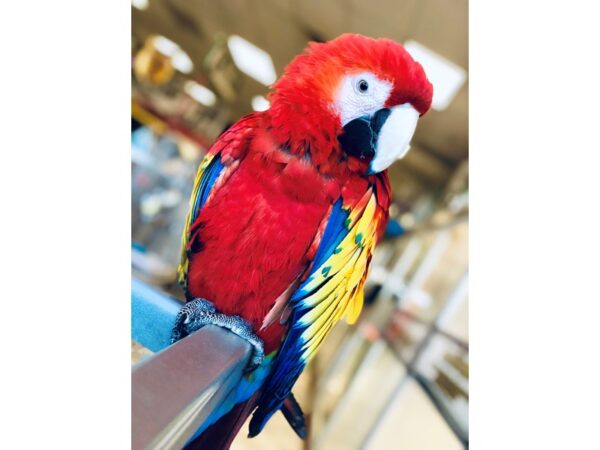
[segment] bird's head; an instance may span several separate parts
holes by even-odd
[[[287,67],[270,94],[271,106],[269,112],[274,134],[296,154],[308,154],[315,165],[330,168],[342,160],[347,161],[358,170],[376,173],[384,170],[407,151],[419,117],[427,111],[431,104],[433,89],[422,68],[400,44],[388,39],[375,39],[356,34],[344,34],[326,43],[311,43],[304,53],[296,57]]]

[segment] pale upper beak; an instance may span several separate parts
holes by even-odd
[[[380,130],[375,148],[375,154],[369,166],[371,173],[378,173],[388,168],[392,163],[401,158],[407,153],[410,147],[410,142],[415,131],[419,114],[410,104],[406,103],[392,108],[390,113]]]

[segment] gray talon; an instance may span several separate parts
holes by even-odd
[[[217,312],[214,306],[209,300],[198,298],[184,305],[177,315],[174,327],[172,332],[171,343],[173,343],[209,324],[215,325],[229,330],[251,344],[253,348],[253,352],[251,361],[245,371],[250,372],[261,364],[264,358],[264,346],[262,340],[252,332],[252,328],[244,319],[239,316],[230,316]]]

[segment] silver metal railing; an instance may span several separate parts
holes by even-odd
[[[132,283],[132,338],[142,345],[156,352],[133,367],[132,374],[132,449],[181,449],[209,415],[240,380],[251,353],[251,347],[247,342],[227,330],[209,325],[169,347],[168,340],[175,316],[182,303],[145,284],[134,279]]]
[[[249,344],[229,331],[209,325],[140,363],[132,372],[132,449],[180,449],[190,438],[224,397],[239,381],[251,353],[251,349]]]

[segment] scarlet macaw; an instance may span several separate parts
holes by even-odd
[[[228,448],[247,416],[254,411],[250,426],[250,437],[259,433],[272,415],[280,408],[301,437],[305,432],[290,390],[335,323],[344,317],[351,324],[358,318],[363,302],[363,289],[374,246],[385,230],[390,202],[390,188],[386,168],[406,152],[419,117],[429,109],[433,91],[423,69],[399,43],[386,39],[374,39],[355,34],[345,34],[327,43],[313,43],[289,64],[269,95],[270,109],[246,115],[220,136],[198,168],[182,242],[182,258],[178,276],[190,303],[181,311],[175,333],[177,338],[189,332],[185,326],[215,323],[233,330],[254,344],[254,365],[228,397],[198,431],[187,448]]]

